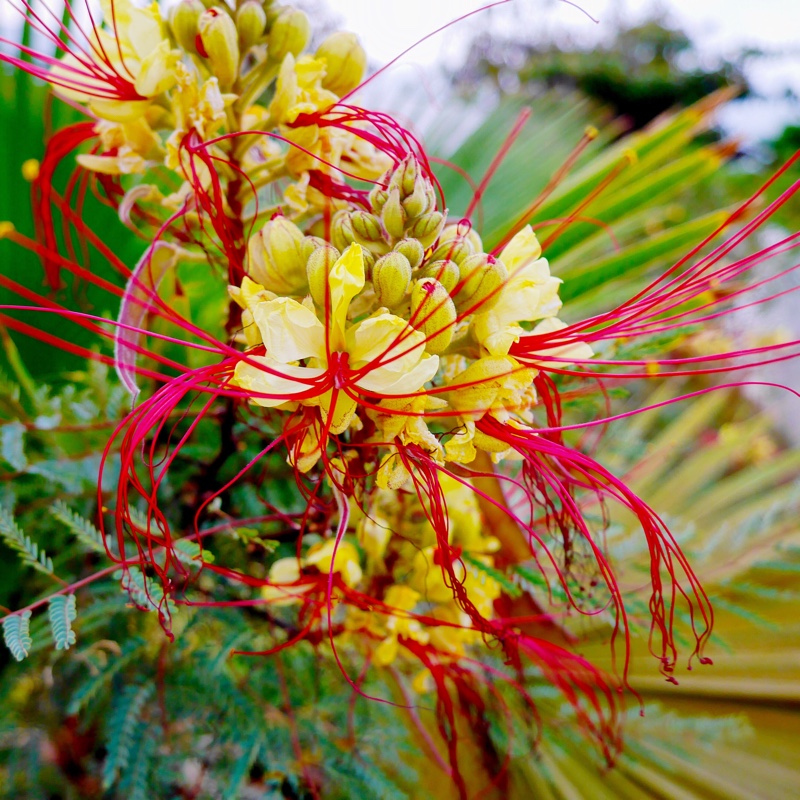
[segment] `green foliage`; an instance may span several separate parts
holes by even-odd
[[[76,643],[76,633],[71,626],[77,615],[75,594],[64,594],[51,597],[48,604],[48,615],[52,636],[57,650],[66,650]]]
[[[19,422],[15,421],[2,426],[0,429],[0,457],[10,465],[14,470],[23,471],[27,468],[28,462],[25,455],[24,440],[26,430],[24,425]]]
[[[18,661],[22,661],[28,656],[32,642],[30,635],[30,625],[31,611],[27,610],[20,613],[7,616],[2,622],[4,641],[14,657]]]
[[[487,576],[498,583],[502,588],[506,594],[513,598],[521,596],[521,588],[502,571],[484,563],[477,558],[465,552],[462,556],[463,560],[478,573]]]
[[[107,698],[110,691],[110,684],[114,677],[137,659],[141,658],[146,648],[147,642],[139,636],[130,636],[123,644],[118,655],[112,660],[107,663],[103,669],[99,668],[77,687],[72,693],[67,706],[67,714],[78,714],[90,704],[97,704],[99,700]]]
[[[141,717],[144,707],[149,701],[154,691],[154,684],[141,685],[131,684],[125,688],[114,703],[108,716],[107,732],[108,740],[107,753],[102,776],[103,786],[108,789],[130,768],[131,752],[135,750],[135,736],[142,721]]]
[[[106,544],[100,531],[89,521],[69,508],[62,500],[57,500],[49,511],[53,517],[64,524],[81,543],[89,550],[104,555],[106,554]]]
[[[34,542],[21,529],[14,518],[13,514],[0,503],[0,536],[7,545],[18,553],[22,562],[42,573],[50,576],[54,576],[53,560]]]

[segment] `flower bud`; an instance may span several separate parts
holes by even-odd
[[[442,213],[434,211],[425,214],[416,219],[409,227],[407,231],[408,237],[418,239],[423,247],[427,248],[433,244],[437,239],[444,224],[445,218]]]
[[[204,12],[200,15],[198,24],[199,38],[202,45],[202,55],[209,60],[211,71],[218,79],[220,88],[223,92],[230,90],[238,75],[240,55],[236,25],[231,17],[225,10],[215,7]]]
[[[385,204],[388,197],[388,189],[380,182],[375,184],[369,195],[370,206],[375,214],[380,214]],[[384,175],[381,181],[388,180],[388,175]]]
[[[430,263],[421,271],[421,276],[433,278],[439,281],[450,294],[458,283],[460,278],[460,274],[458,266],[455,262],[448,260],[439,260]]]
[[[407,196],[402,202],[403,207],[410,218],[414,218],[435,208],[435,196],[429,183],[425,180],[419,180],[416,185],[412,193]]]
[[[429,259],[433,261],[446,260],[460,264],[474,252],[470,244],[464,238],[459,238],[442,241],[448,228],[446,227],[443,231],[440,237],[440,243],[431,255]]]
[[[304,49],[310,40],[310,26],[308,18],[305,13],[287,6],[281,12],[270,28],[268,42],[268,53],[270,58],[278,62],[282,62],[285,56],[290,53],[295,56],[299,55]]]
[[[201,0],[181,0],[181,2],[172,9],[170,16],[170,26],[174,37],[180,48],[189,53],[193,54],[197,53],[195,41],[198,33],[198,25],[200,16],[206,10]]]
[[[239,37],[239,41],[242,51],[248,50],[260,41],[266,32],[267,16],[262,4],[256,0],[245,0],[236,13],[236,25]]]
[[[296,225],[284,217],[276,217],[268,222],[261,230],[250,239],[248,246],[248,273],[251,279],[268,289],[282,295],[295,295],[304,293],[307,285],[306,260],[304,253],[304,235]]]
[[[381,216],[384,226],[388,234],[395,239],[399,239],[404,236],[405,228],[408,220],[407,215],[402,205],[399,187],[392,187],[389,192],[387,199],[382,209]]]
[[[411,293],[411,315],[410,324],[428,338],[425,344],[427,352],[434,354],[444,351],[452,340],[457,316],[456,308],[444,286],[434,278],[423,278],[415,283]]]
[[[376,261],[372,270],[372,280],[375,294],[379,304],[391,308],[399,304],[405,296],[411,281],[412,268],[407,258],[399,252],[392,252],[383,256]]]
[[[386,246],[384,234],[380,220],[375,216],[365,211],[357,210],[350,213],[350,218],[353,231],[357,241],[365,247],[370,247],[374,245],[381,245]]]
[[[304,238],[301,250],[304,258],[308,260],[314,251],[319,248],[328,244],[326,240],[318,236],[310,235],[306,235]]]
[[[333,265],[340,256],[340,252],[330,244],[323,244],[311,253],[306,266],[307,276],[310,294],[318,307],[324,308],[328,284],[328,276]]]
[[[410,196],[414,191],[420,176],[419,172],[417,159],[412,155],[407,155],[392,174],[391,185],[396,186],[401,190],[401,194],[403,198]]]
[[[315,57],[324,59],[326,63],[326,73],[322,81],[322,87],[341,97],[347,94],[357,87],[361,82],[365,73],[367,64],[367,56],[354,34],[345,32],[337,32],[325,39],[316,51]]]
[[[334,215],[331,222],[330,239],[332,244],[342,252],[351,244],[356,241],[356,236],[349,213],[345,211],[340,211]]]
[[[467,221],[462,221],[458,223],[445,226],[440,235],[440,245],[449,242],[458,240],[466,243],[470,249],[470,253],[479,253],[483,252],[483,245],[480,237],[476,231],[471,227]]]
[[[424,249],[417,239],[402,239],[392,248],[397,252],[402,253],[410,262],[412,269],[417,268],[424,258]]]
[[[508,271],[502,262],[489,255],[479,253],[468,257],[459,265],[461,284],[455,299],[459,309],[474,312],[484,312],[491,308],[499,298],[501,288],[508,280]]]

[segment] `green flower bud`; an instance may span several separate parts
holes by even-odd
[[[399,252],[392,252],[383,256],[376,261],[372,270],[372,281],[375,294],[379,304],[391,308],[399,304],[405,296],[411,281],[412,268],[407,258]]]
[[[442,213],[434,211],[425,214],[416,219],[407,229],[407,233],[408,237],[418,239],[422,245],[426,248],[432,245],[438,238],[444,224],[445,218]]]
[[[440,245],[449,242],[458,240],[465,243],[470,249],[470,253],[479,253],[483,252],[483,245],[480,237],[474,229],[463,222],[445,226],[440,236]]]
[[[312,253],[317,249],[321,247],[328,246],[328,242],[324,239],[318,236],[310,235],[306,235],[304,238],[302,248],[303,257],[307,260],[311,257]]]
[[[451,293],[458,283],[460,278],[460,274],[458,266],[455,262],[448,260],[438,260],[427,265],[421,272],[421,276],[433,278],[437,280]]]
[[[445,287],[434,278],[423,278],[415,283],[411,293],[411,314],[410,323],[415,329],[424,333],[427,338],[425,346],[427,351],[432,354],[440,353],[446,349],[452,340],[457,318],[456,308]]]
[[[319,308],[324,308],[328,284],[328,276],[333,265],[340,256],[340,252],[330,244],[323,244],[311,253],[306,267],[309,290],[314,301]]]
[[[420,176],[419,172],[417,159],[412,155],[407,155],[397,167],[392,176],[391,185],[396,186],[401,190],[401,195],[405,198],[411,195],[415,189]]]
[[[385,244],[385,239],[380,220],[375,216],[365,211],[358,210],[350,213],[350,218],[353,230],[357,240],[361,244],[368,247],[374,244]]]
[[[388,197],[388,191],[383,184],[384,183],[378,182],[369,193],[369,200],[371,208],[375,214],[380,214],[385,204]],[[384,181],[388,181],[389,175],[387,174],[380,180]]]
[[[315,57],[324,59],[326,63],[326,74],[322,81],[322,87],[341,97],[349,93],[360,84],[366,71],[367,57],[356,36],[351,33],[337,32],[325,39],[316,51]]]
[[[331,223],[330,237],[331,243],[341,251],[343,251],[351,244],[356,241],[356,236],[349,213],[345,211],[339,211],[333,217]]]
[[[424,257],[424,249],[417,239],[402,239],[392,248],[397,252],[402,253],[409,261],[413,269],[419,266]]]
[[[440,237],[440,243],[430,256],[431,261],[448,260],[460,264],[468,257],[472,255],[473,251],[469,243],[463,239],[451,239],[446,241],[442,241],[445,232],[448,228],[445,228]]]
[[[205,8],[201,0],[181,0],[181,2],[173,8],[170,14],[170,26],[174,37],[178,45],[186,52],[193,54],[197,53],[195,41],[197,36],[199,19]]]
[[[396,239],[403,238],[408,218],[406,213],[402,205],[400,191],[396,186],[390,189],[386,202],[381,210],[381,216],[385,229],[390,236]]]
[[[308,44],[310,37],[310,23],[305,13],[287,6],[281,12],[270,28],[268,42],[268,53],[270,58],[278,62],[282,62],[285,56],[290,53],[295,56],[299,55]]]
[[[455,297],[456,303],[460,310],[469,309],[473,312],[482,312],[491,308],[499,298],[501,288],[508,280],[508,272],[503,263],[488,255],[480,253],[468,257],[459,266],[461,278],[461,285]]]
[[[304,235],[296,225],[284,217],[277,217],[268,222],[248,243],[248,275],[269,290],[282,295],[293,295],[304,294],[307,288],[306,259],[304,251]]]
[[[257,44],[265,35],[267,16],[262,4],[256,0],[245,0],[236,13],[236,23],[241,49],[245,51]]]
[[[424,180],[419,180],[416,185],[412,193],[407,196],[402,202],[403,207],[410,218],[414,218],[435,208],[435,196],[429,183]]]
[[[236,25],[230,15],[223,9],[215,7],[202,13],[199,18],[198,29],[203,50],[200,54],[209,60],[212,74],[216,76],[219,82],[220,89],[224,92],[230,90],[238,75],[240,55]]]

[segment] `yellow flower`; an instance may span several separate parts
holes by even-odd
[[[304,566],[315,566],[321,573],[340,573],[345,583],[349,586],[354,587],[360,582],[363,573],[359,563],[359,556],[357,548],[350,542],[342,538],[336,547],[336,540],[330,539],[312,547],[303,562]]]
[[[292,124],[301,113],[311,113],[328,107],[337,102],[338,96],[322,87],[322,80],[325,75],[325,60],[304,56],[297,59],[290,53],[285,56],[281,65],[276,85],[275,94],[269,109],[274,124],[283,125]]]
[[[128,0],[100,0],[106,28],[96,28],[92,33],[93,41],[88,51],[100,69],[88,76],[86,67],[76,55],[68,54],[51,70],[52,79],[60,94],[88,105],[97,116],[109,120],[121,122],[132,121],[143,114],[152,98],[170,89],[176,82],[175,68],[180,58],[180,51],[171,49],[167,30],[156,1],[144,8],[138,7]],[[114,90],[106,76],[111,70],[121,79],[131,81],[139,100],[97,99],[108,97]]]
[[[561,280],[550,276],[548,261],[541,257],[541,247],[531,227],[527,226],[512,238],[499,256],[508,271],[509,277],[489,310],[474,315],[473,329],[476,339],[488,354],[494,356],[506,356],[512,344],[527,332],[519,323],[554,316],[562,305],[557,293]]]
[[[296,557],[278,559],[269,570],[269,579],[272,585],[262,587],[261,592],[262,598],[269,601],[271,605],[288,605],[298,601],[305,594],[310,590],[311,585],[291,585],[299,581],[301,565]]]
[[[182,63],[175,66],[175,77],[176,89],[170,96],[173,121],[171,125],[173,130],[166,143],[168,154],[166,164],[169,168],[177,170],[181,165],[180,145],[189,131],[195,131],[201,140],[205,140],[217,132],[225,120],[225,109],[235,100],[235,95],[221,93],[217,77],[211,77],[199,85],[196,73],[187,69]],[[184,167],[190,175],[192,169],[184,157]]]
[[[321,322],[312,308],[310,298],[303,304],[291,298],[281,297],[255,304],[251,310],[266,350],[265,356],[248,356],[258,366],[242,361],[236,366],[233,383],[253,393],[252,402],[267,407],[278,407],[294,399],[305,405],[319,406],[332,434],[340,433],[350,427],[358,402],[343,390],[379,396],[409,395],[418,391],[438,370],[438,357],[425,354],[424,335],[413,330],[405,320],[387,313],[380,313],[349,326],[347,316],[351,300],[363,289],[365,282],[363,255],[359,245],[353,243],[332,266],[328,280],[327,325]],[[334,354],[347,355],[346,361]]]
[[[394,661],[397,655],[399,647],[397,639],[401,636],[426,644],[429,640],[429,634],[424,629],[419,621],[407,614],[391,614],[386,621],[385,627],[388,634],[373,653],[373,663],[379,666],[386,666]],[[420,594],[407,586],[393,585],[386,591],[384,602],[387,607],[400,612],[411,612],[420,598]]]
[[[152,130],[145,116],[125,122],[98,121],[94,129],[99,135],[104,152],[116,151],[115,155],[80,154],[76,158],[80,165],[92,171],[110,175],[142,173],[150,162],[160,161],[163,157],[164,151],[159,136]]]

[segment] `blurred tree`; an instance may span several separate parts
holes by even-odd
[[[748,89],[743,67],[745,60],[758,54],[753,51],[742,51],[734,61],[722,60],[713,68],[706,68],[696,45],[685,31],[671,26],[663,19],[655,18],[639,25],[619,28],[608,43],[589,47],[573,43],[544,42],[515,38],[504,41],[488,34],[476,37],[465,67],[457,77],[459,85],[474,85],[476,77],[487,76],[503,91],[514,90],[521,85],[581,91],[628,118],[634,128],[640,128],[666,110],[676,106],[685,107],[721,88],[736,86],[746,93]]]

